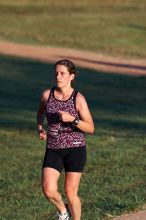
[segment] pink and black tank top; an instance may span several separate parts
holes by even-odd
[[[61,111],[66,111],[70,113],[72,115],[79,118],[79,114],[77,110],[75,104],[76,98],[78,91],[74,90],[69,99],[65,101],[57,100],[54,95],[54,89],[56,88],[52,88],[47,102],[46,105],[46,110],[45,112],[47,120],[47,148],[57,149],[66,148],[71,148],[85,146],[85,139],[84,132],[83,132],[79,129],[73,126],[72,123],[68,122],[63,122],[60,120],[58,112]]]

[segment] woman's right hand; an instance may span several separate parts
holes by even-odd
[[[47,138],[47,134],[45,130],[44,129],[40,129],[38,132],[39,134],[39,138],[42,140],[46,140]]]

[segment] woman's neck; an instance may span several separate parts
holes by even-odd
[[[56,91],[62,95],[62,96],[66,96],[68,94],[72,93],[73,89],[70,85],[69,87],[61,88],[57,88],[56,86]]]
[[[74,89],[72,87],[64,88],[59,88],[55,87],[57,88],[54,90],[56,90],[54,95],[56,99],[57,98],[59,100],[63,100],[63,101],[68,99],[71,95]]]

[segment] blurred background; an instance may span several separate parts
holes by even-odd
[[[141,209],[146,202],[146,118],[146,76],[142,75],[136,76],[118,74],[78,67],[79,74],[75,87],[86,96],[95,124],[95,132],[93,136],[87,135],[88,161],[83,175],[79,192],[82,201],[83,209],[82,220],[106,220],[130,211]],[[146,56],[146,0],[82,0],[78,1],[52,0],[0,0],[0,43],[7,42],[37,46],[57,48],[57,47],[78,49],[84,52],[88,51],[103,55],[104,62],[104,56],[134,60],[145,60]],[[41,189],[41,169],[45,148],[45,143],[39,140],[36,130],[36,113],[41,93],[44,89],[51,87],[54,83],[53,64],[37,60],[7,55],[0,53],[0,147],[1,162],[0,181],[2,199],[0,220],[36,220],[55,219],[55,208],[45,199]],[[64,172],[59,183],[59,187],[63,191]]]
[[[94,51],[117,56],[146,57],[146,42],[145,38],[146,30],[146,1],[144,0],[98,0],[73,0],[75,1],[67,0],[34,0],[0,0],[0,39],[26,43],[57,46],[66,47]]]

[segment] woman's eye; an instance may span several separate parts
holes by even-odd
[[[63,72],[56,72],[55,75],[58,76],[59,75],[64,76],[66,74]]]

